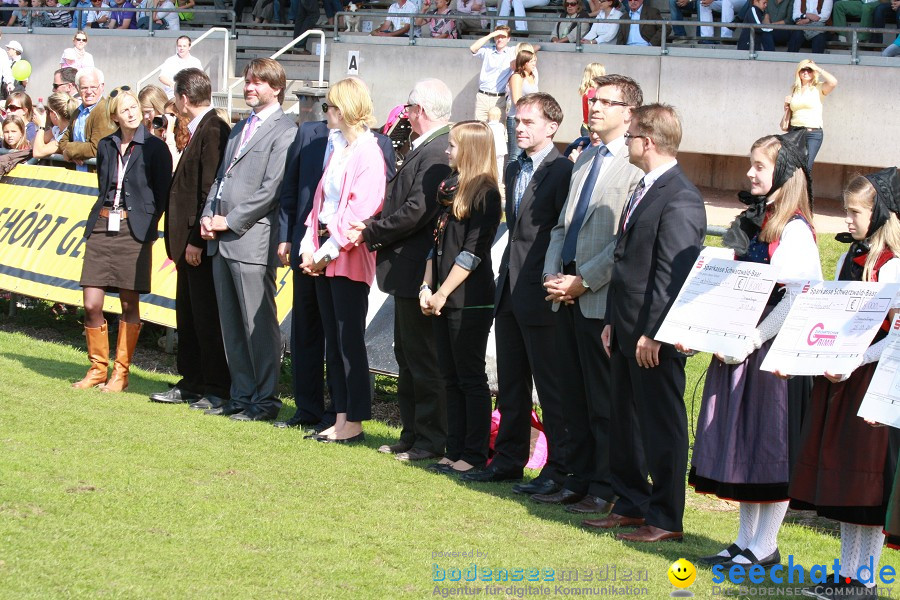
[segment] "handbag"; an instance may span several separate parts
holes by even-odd
[[[784,114],[781,120],[780,125],[781,130],[785,132],[789,130],[792,117],[792,111],[789,105],[785,105]]]

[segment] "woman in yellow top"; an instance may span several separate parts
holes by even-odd
[[[795,82],[790,95],[785,98],[785,111],[790,110],[789,126],[786,130],[805,130],[808,171],[811,175],[815,158],[823,142],[823,99],[836,87],[838,82],[836,78],[809,59],[805,59],[798,64],[795,78]]]

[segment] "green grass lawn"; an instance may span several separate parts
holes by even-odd
[[[366,424],[366,445],[345,448],[304,440],[299,430],[277,430],[264,423],[240,423],[185,408],[147,402],[147,393],[164,388],[172,376],[135,369],[128,392],[116,395],[69,389],[69,382],[81,377],[86,367],[84,349],[7,330],[0,335],[0,598],[432,598],[436,586],[454,589],[460,584],[434,581],[436,569],[447,577],[476,563],[479,569],[555,569],[555,583],[504,582],[495,597],[516,597],[515,586],[606,587],[614,582],[583,582],[584,575],[610,578],[615,565],[615,586],[646,588],[646,598],[666,598],[673,589],[665,574],[673,560],[714,553],[732,541],[737,528],[737,512],[728,504],[688,492],[685,544],[634,545],[579,528],[580,519],[557,508],[539,505],[512,493],[507,484],[465,484],[375,452],[376,447],[397,437],[397,430],[375,421]],[[780,537],[781,551],[803,565],[830,563],[839,555],[839,542],[829,531],[792,523],[785,526]],[[690,410],[693,391],[709,360],[708,355],[690,359],[686,397]],[[702,569],[691,591],[708,598],[714,589],[710,572]],[[881,561],[900,570],[898,554],[887,550]],[[579,569],[579,582],[560,581],[563,572]],[[438,552],[475,552],[475,557],[437,557]],[[645,581],[622,581],[628,570]],[[700,387],[692,411],[699,411]],[[288,401],[283,416],[294,410]]]

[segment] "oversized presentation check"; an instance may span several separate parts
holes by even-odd
[[[900,284],[847,281],[832,281],[806,285],[795,301],[761,367],[765,371],[777,371],[793,375],[820,375],[826,372],[837,374],[849,373],[857,366],[892,304]]]
[[[858,412],[858,416],[867,419],[895,427],[900,427],[900,313],[893,320],[887,340],[887,346],[883,351],[879,360],[878,365]]]
[[[758,323],[776,281],[777,269],[767,264],[738,261],[716,257],[716,253],[705,248],[694,265],[666,318],[655,336],[656,340],[673,344],[680,343],[693,350],[724,354],[730,356],[739,354],[746,346],[746,340]]]

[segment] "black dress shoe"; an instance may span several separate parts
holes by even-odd
[[[773,553],[768,556],[761,559],[757,558],[753,552],[748,549],[742,551],[737,555],[731,559],[721,563],[726,571],[736,564],[746,568],[755,565],[759,565],[765,567],[773,566],[781,562],[780,552],[777,548]],[[750,561],[749,563],[739,562],[733,561],[738,555]]]
[[[526,484],[516,484],[511,488],[514,493],[530,495],[536,494],[547,495],[554,494],[562,489],[562,485],[550,479],[542,479],[539,477]]]
[[[602,498],[588,494],[577,503],[565,507],[567,512],[579,514],[602,514],[610,512],[614,504]]]
[[[273,423],[273,427],[280,428],[311,427],[317,424],[319,422],[312,422],[299,418],[296,414],[289,419],[285,421],[276,421]]]
[[[349,438],[339,439],[332,439],[325,436],[317,436],[315,439],[320,442],[324,443],[337,444],[355,444],[360,443],[365,441],[365,436],[364,431],[358,434]]]
[[[153,393],[149,395],[150,400],[155,402],[162,403],[176,404],[187,403],[198,400],[202,397],[200,394],[189,392],[176,386],[174,386],[166,392],[162,393]]]
[[[585,497],[585,494],[577,493],[563,487],[561,490],[553,494],[535,494],[531,496],[532,501],[549,504],[563,504],[561,505],[575,504]]]
[[[697,563],[709,566],[713,566],[724,563],[732,559],[736,556],[741,553],[742,549],[736,544],[732,544],[725,550],[728,554],[726,557],[719,554],[701,557],[697,559]]]
[[[438,473],[445,474],[451,474],[455,472],[451,464],[447,463],[442,463],[438,462],[432,464],[427,467],[427,470]]]
[[[228,400],[214,395],[207,394],[198,400],[190,404],[189,408],[197,410],[208,410],[222,407],[223,406],[228,403]]]
[[[518,481],[522,479],[522,472],[500,472],[489,467],[481,470],[474,470],[460,475],[460,480],[475,482],[491,482]]]
[[[252,409],[248,409],[230,416],[231,420],[240,421],[273,421],[277,418],[277,413],[273,413],[266,411]]]
[[[237,414],[244,411],[243,407],[229,403],[219,407],[206,410],[203,412],[208,415],[225,416],[229,416]]]

